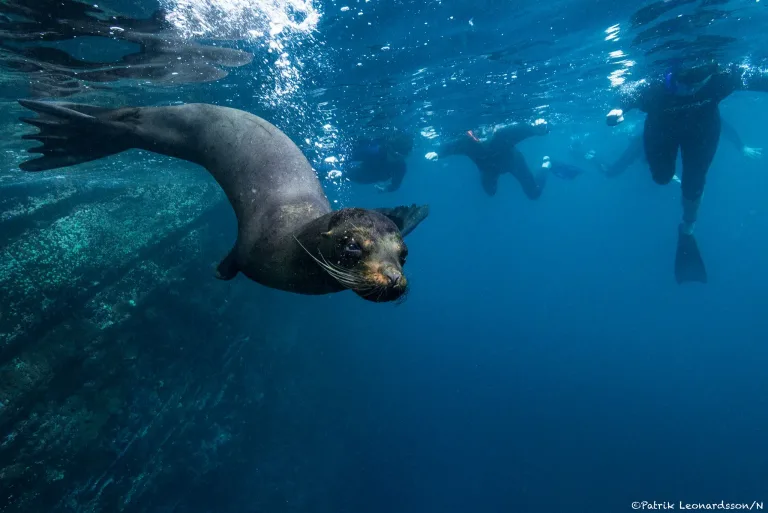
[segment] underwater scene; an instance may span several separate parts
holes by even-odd
[[[763,510],[768,497],[768,16],[766,0],[0,0],[0,483],[0,513],[614,513],[637,510]]]

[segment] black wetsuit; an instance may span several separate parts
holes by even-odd
[[[616,176],[623,173],[626,169],[643,156],[644,150],[644,135],[640,134],[632,137],[630,143],[617,160],[610,164],[603,164],[603,172],[610,177]],[[738,133],[732,125],[721,118],[721,134],[726,140],[730,142],[740,151],[745,147]]]
[[[509,126],[495,131],[490,140],[478,140],[468,133],[441,146],[438,153],[439,158],[454,155],[464,155],[471,159],[480,172],[482,186],[486,193],[491,196],[496,195],[499,176],[505,173],[511,173],[521,185],[526,196],[531,199],[536,199],[541,196],[544,184],[542,180],[536,178],[529,168],[521,152],[514,147],[526,138],[542,133],[532,125],[520,124]]]
[[[768,76],[762,73],[743,70],[734,65],[714,75],[697,93],[688,96],[676,95],[669,92],[662,81],[650,82],[621,98],[620,108],[625,112],[637,108],[647,113],[643,135],[643,147],[654,180],[661,184],[668,184],[674,177],[677,152],[681,150],[683,166],[681,181],[683,196],[688,200],[697,201],[703,193],[707,172],[717,150],[721,129],[719,103],[737,90],[768,91]]]
[[[402,183],[407,170],[405,155],[394,150],[385,139],[374,139],[357,141],[349,160],[354,163],[347,172],[346,176],[353,182],[364,184],[370,184],[392,180],[386,190],[390,192],[398,189]]]

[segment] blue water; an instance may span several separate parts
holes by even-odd
[[[351,401],[341,390],[356,390],[348,415],[357,421],[343,435],[360,441],[360,461],[348,471],[363,483],[350,501],[364,511],[629,511],[631,501],[736,502],[758,500],[765,495],[766,354],[766,273],[761,271],[765,245],[760,234],[768,213],[760,206],[767,183],[764,163],[750,162],[723,144],[713,164],[697,234],[712,277],[707,286],[677,286],[671,276],[680,198],[677,186],[657,187],[640,163],[615,180],[589,175],[575,182],[551,182],[539,202],[528,202],[511,176],[501,180],[499,198],[485,198],[469,163],[458,162],[437,170],[416,163],[398,196],[403,203],[418,198],[431,204],[433,214],[409,241],[414,289],[406,305],[389,313],[373,306],[353,304],[366,339],[347,344],[342,368],[363,367],[353,384],[339,383],[339,401]],[[758,98],[740,94],[723,105],[724,116],[745,120]],[[758,123],[740,122],[746,140],[768,142]],[[520,147],[535,154],[557,144],[555,136]],[[329,323],[328,345],[350,336],[348,325],[339,330]]]
[[[319,163],[326,156],[343,154],[355,136],[378,124],[403,126],[418,134],[434,131],[436,139],[419,135],[401,189],[384,195],[372,187],[322,179],[334,206],[378,207],[429,203],[432,213],[408,238],[410,295],[401,305],[367,303],[350,293],[308,298],[265,289],[240,277],[233,286],[253,289],[253,308],[268,310],[274,324],[247,326],[254,332],[296,331],[304,357],[285,379],[295,382],[306,418],[296,417],[287,401],[271,425],[288,425],[295,435],[286,450],[308,460],[313,474],[277,476],[309,491],[303,497],[282,497],[273,510],[342,513],[531,513],[631,511],[633,501],[703,503],[768,501],[768,265],[767,156],[752,160],[722,142],[710,170],[696,234],[709,271],[709,284],[676,285],[672,272],[680,208],[680,185],[658,186],[641,160],[617,178],[608,179],[590,168],[572,181],[551,177],[540,200],[529,201],[511,175],[502,176],[496,197],[485,196],[475,167],[464,157],[432,162],[424,158],[444,134],[484,124],[545,117],[553,132],[518,145],[533,168],[547,155],[567,162],[571,137],[579,136],[604,159],[615,159],[629,142],[628,130],[607,128],[603,118],[618,87],[609,77],[614,70],[628,69],[627,80],[659,67],[631,38],[648,27],[627,28],[631,16],[647,2],[567,1],[544,2],[486,1],[374,2],[324,2],[316,39],[323,45],[287,46],[294,55],[322,56],[306,64],[300,92],[287,99],[296,109],[264,101],[258,63],[235,70],[220,82],[145,93],[147,103],[203,101],[246,109],[277,123]],[[765,58],[765,2],[733,1],[709,5],[734,12],[721,22],[676,28],[666,35],[673,39],[722,34],[738,39],[722,51],[729,58]],[[768,96],[738,91],[720,107],[748,146],[768,149]],[[255,460],[252,475],[234,477],[229,503],[204,506],[190,513],[250,512],[248,482],[258,483],[263,471]],[[152,12],[151,3],[114,3],[110,6],[132,14]],[[538,41],[505,60],[486,59],[493,51]],[[142,99],[141,89],[110,93],[112,101]],[[318,150],[314,143],[327,136],[326,123],[333,124],[333,143]],[[622,24],[621,40],[606,41],[606,28]],[[625,123],[642,125],[643,113],[632,112]],[[698,1],[666,16],[705,8]],[[231,45],[256,51],[257,43],[239,41]],[[211,180],[203,172],[180,180]],[[626,58],[608,57],[621,48]],[[617,62],[634,58],[635,68]],[[233,217],[224,228],[234,235]]]

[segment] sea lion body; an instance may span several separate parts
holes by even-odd
[[[389,293],[379,295],[387,300],[396,298],[404,292],[406,284],[399,260],[386,252],[406,252],[402,237],[428,215],[428,207],[402,207],[378,210],[346,209],[334,212],[313,169],[301,151],[283,132],[262,118],[241,110],[205,104],[191,104],[163,107],[130,107],[113,110],[72,103],[20,101],[22,105],[41,114],[39,118],[22,120],[41,129],[40,133],[23,137],[42,141],[45,145],[28,151],[44,154],[40,158],[22,163],[21,168],[30,171],[42,171],[98,159],[133,148],[139,148],[197,163],[207,169],[224,191],[235,212],[238,222],[238,236],[235,245],[217,268],[217,277],[230,280],[239,272],[267,287],[303,294],[324,294],[352,288],[361,295],[363,289],[391,287]],[[368,241],[365,252],[356,241]],[[376,262],[364,261],[375,254]],[[381,276],[396,277],[386,281]]]
[[[208,169],[229,199],[238,220],[238,236],[232,255],[236,269],[254,281],[269,287],[305,294],[321,294],[344,289],[332,280],[307,278],[325,278],[293,238],[308,224],[331,212],[330,204],[311,166],[300,150],[284,133],[262,118],[240,110],[203,104],[188,104],[182,106],[130,109],[126,112],[116,111],[117,116],[131,116],[136,124],[148,132],[141,137],[155,145],[167,145],[175,149],[181,146],[175,141],[165,141],[161,135],[171,118],[179,124],[178,131],[184,134],[186,150],[182,158],[196,162]],[[219,269],[221,279],[230,277],[225,269]],[[166,148],[148,147],[154,151]]]

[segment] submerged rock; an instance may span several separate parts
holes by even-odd
[[[5,187],[0,199],[0,313],[0,484],[2,513],[77,512],[243,511],[236,504],[225,505],[237,478],[241,489],[257,496],[263,511],[291,511],[302,492],[296,488],[296,454],[282,449],[289,444],[290,430],[275,428],[276,410],[285,411],[284,397],[291,393],[291,381],[280,377],[281,367],[292,359],[298,327],[282,332],[253,329],[274,315],[259,286],[245,280],[222,282],[213,277],[214,264],[226,253],[235,234],[234,216],[215,181],[164,161],[154,164],[130,154],[99,163],[98,176],[87,165],[69,174],[36,177],[27,182]],[[289,407],[299,414],[302,404],[293,396]]]

